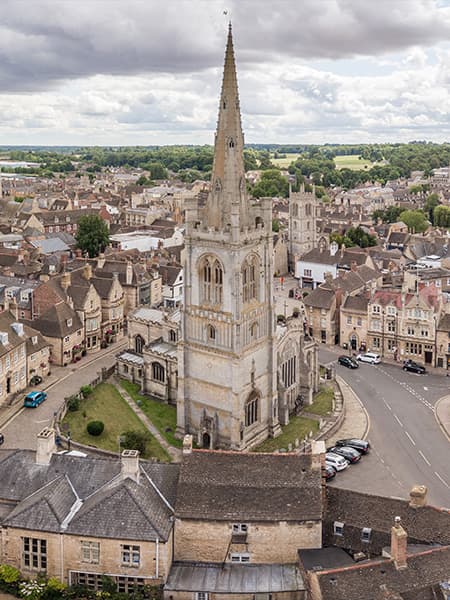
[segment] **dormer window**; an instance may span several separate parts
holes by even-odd
[[[35,345],[36,345],[38,340],[37,336],[34,336],[30,339],[32,339],[32,344]]]
[[[371,536],[371,532],[372,532],[371,528],[368,528],[366,527],[362,529],[361,536],[361,541],[366,543],[370,542]]]
[[[334,524],[334,535],[339,536],[343,536],[344,534],[344,523],[342,522],[335,521]]]
[[[71,319],[67,319],[66,324],[67,322],[67,327],[71,327],[72,325],[72,319],[70,318]]]

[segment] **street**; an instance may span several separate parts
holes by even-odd
[[[64,398],[78,392],[81,386],[87,384],[95,378],[100,370],[104,367],[108,368],[115,363],[115,355],[128,341],[125,339],[110,349],[99,352],[92,361],[72,367],[58,368],[59,379],[46,388],[45,382],[39,388],[47,391],[48,399],[36,408],[22,408],[19,413],[2,427],[2,432],[5,437],[4,448],[19,448],[36,449],[36,436],[45,427],[51,424],[55,412],[62,406]]]
[[[405,372],[399,366],[382,363],[378,365],[361,364],[359,370],[353,370],[337,365],[337,372],[353,389],[358,395],[370,417],[370,427],[368,438],[372,447],[371,455],[363,458],[358,465],[352,466],[336,477],[332,484],[365,492],[394,496],[407,497],[413,484],[423,484],[427,486],[429,503],[440,507],[450,507],[450,478],[449,443],[436,421],[434,414],[434,403],[449,392],[449,381],[440,375],[421,375]],[[320,347],[320,362],[336,361],[337,356],[335,352]]]

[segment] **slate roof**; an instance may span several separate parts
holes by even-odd
[[[29,323],[35,328],[39,330],[45,337],[58,338],[65,337],[82,328],[81,322],[76,312],[69,307],[65,302],[61,302],[51,307],[41,316]],[[73,323],[69,326],[67,323],[71,319]]]
[[[366,294],[359,294],[354,296],[347,296],[341,308],[345,310],[361,312],[367,315],[367,309],[369,301]]]
[[[389,533],[396,516],[400,516],[402,525],[408,534],[409,538],[425,543],[436,543],[446,545],[450,545],[450,510],[435,508],[431,506],[427,506],[416,509],[409,507],[408,501],[389,497],[384,497],[328,486],[325,520],[332,521],[339,521],[357,528],[369,527],[373,530]]]
[[[172,526],[171,515],[175,499],[179,465],[165,465],[141,462],[141,471],[139,483],[122,476],[120,463],[115,459],[101,458],[90,456],[81,457],[64,454],[53,454],[49,465],[36,464],[35,452],[30,450],[1,450],[0,451],[0,517],[3,525],[28,529],[59,532],[63,530],[69,533],[134,540],[151,539],[167,540]]]
[[[324,287],[320,286],[309,293],[303,300],[304,305],[308,307],[330,309],[335,299],[335,294],[334,290],[328,289]]]
[[[316,520],[321,518],[321,472],[311,469],[311,457],[289,454],[242,453],[194,450],[191,454],[184,456],[181,464],[175,513],[179,518],[210,520],[257,521],[296,520]]]
[[[48,238],[50,239],[31,240],[30,243],[34,248],[40,248],[43,254],[52,254],[50,253],[69,251],[70,249],[68,245],[59,238]]]
[[[182,270],[182,266],[160,266],[159,271],[162,277],[162,283],[170,286],[174,285],[179,275]]]
[[[386,597],[385,593],[387,589],[392,593],[397,594],[404,598],[424,599],[433,597],[425,595],[432,588],[450,577],[450,546],[433,548],[421,553],[408,556],[406,569],[398,570],[392,560],[378,560],[339,569],[333,569],[316,573],[317,578],[323,598],[329,598],[335,600],[379,600]]]

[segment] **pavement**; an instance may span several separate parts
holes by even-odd
[[[111,344],[107,349],[82,358],[80,362],[76,363],[76,368],[73,364],[65,367],[52,365],[51,375],[45,378],[40,386],[29,386],[19,394],[17,396],[10,406],[0,406],[0,429],[8,424],[23,407],[23,398],[28,392],[37,390],[37,389],[46,391],[50,389],[54,386],[73,374],[74,370],[83,369],[99,360],[107,355],[114,354],[123,348],[128,343],[127,336],[115,343]],[[83,380],[80,385],[85,383]]]
[[[366,411],[358,397],[350,386],[340,377],[336,375],[336,381],[339,386],[343,397],[344,417],[340,427],[335,431],[331,437],[326,439],[326,445],[330,446],[334,445],[335,441],[339,439],[351,438],[366,439],[370,425],[369,417]]]

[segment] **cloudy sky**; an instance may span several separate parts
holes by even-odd
[[[246,142],[300,143],[405,141],[419,139],[450,142],[450,0],[29,0],[0,0],[0,144],[105,145],[139,145],[213,142],[228,17],[232,19]]]

